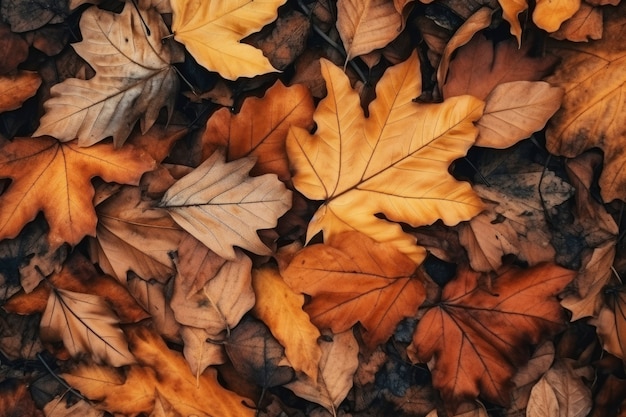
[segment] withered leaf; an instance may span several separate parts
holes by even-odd
[[[35,94],[41,83],[41,78],[36,72],[26,71],[20,71],[14,75],[0,75],[0,113],[6,111],[17,109],[22,105],[25,100],[31,97]]]

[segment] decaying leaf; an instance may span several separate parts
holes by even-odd
[[[309,246],[297,253],[283,272],[285,280],[293,289],[311,296],[313,300],[304,307],[313,322],[320,328],[330,328],[336,333],[348,330],[358,322],[365,328],[363,339],[370,348],[374,348],[388,339],[402,319],[415,315],[418,308],[425,299],[425,290],[421,282],[414,262],[388,243],[378,243],[357,232],[347,232],[331,236],[326,243]]]
[[[489,292],[478,285],[479,274],[469,270],[461,270],[455,279],[444,287],[441,301],[434,307],[428,310],[418,324],[407,352],[413,361],[429,362],[434,386],[440,390],[445,400],[454,405],[463,399],[472,399],[480,396],[503,405],[509,402],[510,379],[517,367],[529,360],[527,348],[529,343],[538,343],[544,334],[556,331],[564,324],[564,316],[555,295],[565,287],[576,273],[553,264],[543,264],[529,269],[510,268],[496,278]]]
[[[41,83],[41,78],[36,72],[26,71],[21,71],[14,75],[0,75],[0,113],[19,108],[25,100],[31,97],[35,94]]]
[[[65,346],[72,355],[87,353],[98,363],[106,362],[114,366],[121,366],[130,364],[135,362],[133,355],[129,352],[126,339],[121,329],[117,326],[118,320],[115,314],[100,296],[59,289],[53,289],[50,293],[47,307],[42,316],[40,333],[43,339],[51,341],[62,339]]]
[[[176,96],[172,93],[178,89],[178,79],[172,64],[183,60],[182,49],[171,41],[161,42],[170,33],[160,15],[154,9],[139,11],[127,2],[122,13],[116,14],[92,6],[82,14],[80,25],[83,41],[72,46],[96,70],[96,76],[89,80],[69,79],[51,88],[51,98],[44,103],[45,113],[34,136],[51,135],[62,141],[70,141],[77,138],[80,146],[89,146],[111,136],[117,148],[124,143],[137,120],[141,118],[141,128],[144,133],[154,124],[162,107],[166,107],[171,114]],[[144,25],[150,25],[149,34]]]
[[[137,358],[138,364],[132,365],[121,372],[109,367],[85,364],[80,365],[62,376],[66,381],[88,398],[97,402],[96,407],[109,412],[135,416],[141,413],[150,413],[154,410],[157,395],[168,401],[174,410],[184,416],[195,415],[199,417],[221,416],[226,417],[252,417],[255,411],[243,404],[251,404],[250,400],[243,398],[219,386],[215,369],[208,369],[198,378],[190,372],[189,367],[182,355],[169,349],[159,335],[144,327],[139,327],[129,332],[129,340],[132,353]]]
[[[358,365],[358,344],[351,330],[337,334],[331,335],[326,334],[326,338],[321,342],[322,356],[320,361],[318,377],[316,381],[301,373],[296,380],[285,385],[297,395],[303,398],[321,405],[331,412],[336,417],[336,409],[345,398],[353,384],[353,377]]]
[[[154,160],[145,153],[131,146],[116,151],[111,144],[100,144],[87,148],[80,148],[76,142],[62,143],[51,137],[19,138],[0,147],[0,177],[14,179],[9,189],[0,196],[0,238],[14,238],[26,223],[34,219],[39,211],[43,211],[50,228],[49,241],[53,250],[65,242],[74,246],[86,235],[94,235],[97,219],[91,200],[94,194],[91,178],[97,175],[106,181],[130,184],[137,184],[142,174],[154,168]]]
[[[430,224],[441,217],[446,224],[451,225],[470,218],[482,210],[482,204],[469,185],[454,179],[448,172],[449,163],[465,154],[474,141],[477,132],[472,122],[478,119],[482,113],[482,102],[470,96],[452,98],[441,104],[419,104],[411,100],[421,92],[418,55],[413,54],[407,61],[388,69],[376,87],[377,98],[369,105],[369,118],[365,118],[359,104],[358,94],[350,88],[348,79],[339,68],[322,59],[322,72],[327,84],[328,94],[317,107],[314,118],[318,126],[314,136],[302,128],[292,128],[287,139],[287,151],[295,172],[293,179],[295,187],[311,200],[326,200],[311,220],[307,234],[308,240],[322,230],[326,240],[337,233],[354,230],[362,232],[379,242],[391,242],[418,264],[425,258],[425,249],[416,245],[414,238],[403,232],[398,222],[405,222],[415,226]],[[382,212],[388,221],[374,217]]]
[[[291,193],[277,178],[276,174],[267,174],[256,177],[249,177],[248,173],[256,161],[251,157],[245,157],[232,162],[224,162],[224,154],[221,150],[215,152],[195,170],[178,181],[166,192],[161,201],[160,206],[168,210],[175,221],[210,249],[226,259],[236,259],[234,245],[259,254],[270,254],[271,250],[260,241],[256,229],[264,229],[276,226],[277,219],[288,210],[291,204]]]
[[[227,109],[223,108],[214,113],[209,120],[203,135],[203,159],[207,158],[219,147],[225,147],[227,151],[227,162],[251,155],[257,158],[256,164],[249,173],[254,176],[273,172],[283,181],[289,180],[290,174],[285,145],[288,130],[290,126],[297,126],[307,129],[312,128],[314,107],[311,95],[307,89],[301,85],[286,87],[278,80],[273,86],[269,88],[263,98],[249,98],[245,100],[239,112],[234,115]]]
[[[172,0],[173,18],[172,29],[175,39],[184,44],[187,49],[201,65],[210,70],[220,73],[226,79],[234,80],[240,77],[252,77],[256,75],[276,71],[260,50],[239,41],[276,19],[278,8],[287,0],[233,0],[226,2],[219,0],[196,1],[192,0]]]
[[[254,289],[256,300],[253,313],[267,325],[272,333],[285,349],[285,354],[290,363],[295,370],[303,372],[313,380],[317,380],[318,364],[322,353],[317,341],[321,335],[319,331],[311,322],[310,317],[301,309],[304,302],[304,297],[293,292],[285,283],[277,270],[269,268],[252,269],[252,284]]]

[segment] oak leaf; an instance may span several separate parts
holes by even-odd
[[[36,72],[24,71],[20,71],[16,74],[12,75],[0,75],[0,113],[19,108],[25,100],[31,97],[35,94],[41,83],[41,78]]]
[[[274,172],[283,182],[291,178],[285,145],[286,138],[290,126],[299,126],[309,130],[313,124],[314,103],[308,89],[302,85],[285,86],[278,80],[261,98],[252,97],[245,100],[239,112],[234,115],[227,109],[223,108],[215,112],[208,121],[202,138],[203,144],[203,159],[209,157],[217,147],[225,147],[227,151],[227,160],[231,161],[248,156],[257,156],[257,161],[250,174],[254,176]]]
[[[623,199],[626,181],[622,167],[624,159],[623,147],[621,141],[626,124],[625,113],[621,109],[623,105],[622,98],[626,83],[626,74],[623,63],[626,57],[624,22],[623,18],[626,7],[619,7],[608,15],[605,22],[603,39],[597,42],[581,44],[554,44],[549,50],[563,60],[553,75],[546,80],[565,89],[565,94],[561,108],[550,121],[546,132],[547,148],[551,153],[568,157],[574,157],[591,148],[598,147],[604,151],[604,165],[599,182],[602,198],[608,202],[617,199]]]
[[[333,335],[326,333],[321,343],[322,355],[320,362],[317,380],[313,380],[304,374],[299,374],[298,379],[285,385],[285,387],[291,390],[298,396],[321,405],[329,411],[333,416],[337,415],[337,408],[347,395],[353,385],[353,378],[359,363],[358,352],[358,344],[351,330]]]
[[[418,324],[407,352],[413,361],[429,362],[434,386],[440,390],[445,400],[454,405],[463,399],[473,399],[480,395],[489,400],[501,404],[507,404],[509,400],[510,380],[517,368],[529,360],[528,345],[539,342],[544,334],[556,331],[564,324],[564,315],[555,297],[571,280],[576,273],[553,264],[544,264],[526,269],[510,268],[498,276],[489,291],[477,285],[480,274],[467,269],[460,271],[455,279],[444,286],[441,302],[429,309]]]
[[[277,178],[276,174],[266,174],[256,177],[249,177],[248,173],[256,161],[251,157],[245,157],[232,162],[224,162],[224,151],[218,150],[192,172],[179,180],[167,190],[159,205],[167,210],[177,223],[210,249],[225,259],[234,260],[236,256],[234,246],[238,246],[258,254],[267,255],[271,253],[270,249],[262,243],[256,232],[257,229],[266,229],[276,226],[277,219],[288,210],[291,204],[291,193]]]
[[[403,27],[403,20],[401,12],[397,10],[392,0],[337,0],[337,27],[347,55],[346,60],[350,60],[355,57],[360,56],[384,47],[399,35]]]
[[[48,300],[48,304],[42,316],[40,332],[42,339],[52,341],[62,340],[64,345],[73,356],[86,353],[99,363],[105,362],[115,366],[121,366],[134,363],[133,355],[129,352],[125,336],[118,324],[119,320],[115,314],[102,297],[97,295],[81,293],[60,289],[52,289]]]
[[[0,178],[11,178],[13,182],[0,198],[0,239],[15,237],[26,223],[34,219],[38,212],[42,210],[50,227],[49,240],[52,250],[66,242],[71,245],[79,243],[85,235],[94,235],[97,219],[91,200],[94,194],[91,178],[97,176],[106,181],[137,185],[142,174],[154,168],[154,160],[144,153],[133,147],[128,147],[115,151],[111,144],[100,144],[87,148],[80,148],[75,142],[63,143],[49,137],[40,138],[18,138],[0,148]]]
[[[426,296],[424,287],[417,277],[416,265],[412,260],[388,243],[378,243],[357,232],[346,232],[341,234],[331,236],[326,243],[309,246],[297,253],[287,267],[282,271],[286,283],[295,290],[311,296],[311,302],[305,306],[305,310],[311,317],[312,322],[321,328],[330,328],[336,333],[347,331],[359,321],[365,330],[363,337],[364,341],[371,349],[386,341],[392,334],[397,324],[403,319],[414,315]]]
[[[217,380],[217,372],[213,369],[208,369],[198,379],[191,373],[187,364],[182,355],[169,349],[161,337],[145,327],[138,327],[128,333],[131,350],[139,362],[127,368],[122,372],[109,367],[85,364],[80,365],[68,373],[62,375],[67,382],[88,398],[98,402],[95,406],[110,413],[135,416],[141,413],[149,414],[153,411],[158,394],[167,401],[175,411],[184,416],[195,415],[199,417],[221,416],[226,417],[253,417],[254,410],[244,405],[244,401],[250,405],[250,401],[233,393],[220,386]]]
[[[398,222],[404,222],[414,226],[430,224],[440,218],[449,226],[470,218],[482,210],[482,204],[468,183],[457,181],[447,171],[452,161],[463,156],[476,139],[476,129],[472,122],[480,117],[483,105],[481,101],[469,96],[452,98],[441,104],[420,104],[412,101],[421,89],[419,63],[415,53],[408,60],[387,70],[376,87],[377,98],[369,105],[369,118],[365,118],[361,109],[357,92],[351,89],[348,79],[341,70],[326,60],[322,60],[322,72],[327,85],[328,94],[317,107],[314,118],[318,126],[314,136],[302,128],[292,127],[287,140],[288,155],[295,172],[293,182],[296,188],[311,200],[325,200],[309,224],[307,240],[323,230],[325,239],[344,231],[358,230],[380,242],[391,242],[418,264],[425,258],[425,249],[416,245],[414,238],[403,232]],[[379,212],[386,216],[386,220],[375,217]]]
[[[219,0],[196,1],[192,0],[172,0],[173,17],[172,28],[174,38],[185,45],[187,49],[201,65],[211,71],[216,71],[224,78],[232,80],[242,77],[251,77],[270,72],[277,71],[259,49],[238,41],[259,30],[277,18],[277,9],[287,0],[233,0],[226,2]]]
[[[162,107],[166,107],[171,115],[175,99],[174,91],[178,89],[178,78],[172,64],[183,60],[182,48],[170,41],[161,41],[170,34],[160,15],[153,9],[141,11],[141,16],[131,3],[126,3],[122,12],[117,14],[94,7],[89,8],[82,14],[80,24],[83,41],[72,46],[96,70],[96,76],[90,80],[68,79],[52,87],[51,98],[44,103],[45,114],[40,120],[40,126],[33,135],[51,135],[62,141],[68,141],[78,138],[79,146],[89,146],[111,136],[117,148],[124,143],[137,120],[141,118],[141,128],[144,133],[154,124]],[[146,32],[147,25],[151,31]]]
[[[294,293],[284,281],[276,269],[264,268],[252,270],[252,283],[255,293],[256,301],[252,311],[255,316],[260,319],[267,325],[274,336],[285,348],[285,355],[294,369],[306,373],[312,380],[317,380],[318,364],[322,353],[317,341],[321,335],[319,331],[311,322],[310,317],[301,309],[305,299],[302,295]]]
[[[177,321],[184,325],[203,329],[212,335],[212,339],[218,339],[218,335],[224,330],[228,331],[236,326],[246,312],[254,306],[255,296],[251,282],[251,260],[240,250],[235,250],[235,258],[227,261],[209,250],[200,242],[191,236],[187,236],[180,244],[177,266],[178,271],[170,304]]]

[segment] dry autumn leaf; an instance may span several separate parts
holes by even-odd
[[[191,0],[172,0],[173,18],[172,29],[175,39],[184,44],[187,49],[201,65],[210,70],[217,72],[226,79],[233,80],[242,77],[249,77],[270,72],[277,71],[260,50],[239,41],[276,19],[278,8],[287,0],[231,0],[227,2],[216,0],[197,1]]]
[[[336,333],[347,331],[359,321],[364,328],[363,340],[371,349],[386,341],[392,334],[396,326],[402,319],[415,315],[418,308],[425,299],[425,290],[421,282],[414,262],[388,243],[378,243],[357,232],[346,232],[341,234],[331,236],[326,243],[309,246],[297,253],[282,273],[287,284],[297,291],[311,296],[313,300],[305,306],[305,310],[311,317],[312,322],[321,328],[330,328]]]
[[[13,179],[13,182],[0,198],[0,238],[14,238],[26,223],[34,219],[39,211],[43,211],[50,228],[49,239],[52,250],[66,242],[71,245],[77,244],[86,235],[94,235],[97,221],[95,210],[91,201],[94,194],[91,178],[97,176],[106,181],[137,185],[142,174],[154,168],[154,160],[145,153],[131,146],[115,151],[111,144],[100,144],[87,148],[81,148],[74,142],[62,143],[51,137],[40,138],[18,138],[0,148],[0,177]]]
[[[51,135],[62,141],[70,141],[77,138],[80,146],[89,146],[111,136],[117,148],[124,143],[137,120],[141,118],[141,128],[144,133],[154,124],[162,107],[166,107],[171,115],[176,95],[171,94],[178,89],[178,79],[172,63],[183,61],[182,49],[171,41],[161,42],[170,33],[160,15],[154,9],[140,11],[127,2],[122,13],[117,14],[93,7],[83,13],[80,24],[83,41],[73,45],[76,50],[96,71],[96,76],[89,80],[69,79],[51,88],[51,98],[43,104],[46,112],[40,121],[40,125],[34,135]],[[146,32],[145,25],[149,25],[150,31]]]
[[[572,158],[593,147],[600,147],[604,152],[604,166],[599,182],[603,199],[608,202],[617,199],[623,199],[626,188],[626,178],[623,171],[624,155],[621,139],[626,122],[624,118],[622,94],[625,88],[626,74],[623,63],[625,54],[624,42],[625,36],[623,17],[626,7],[620,7],[608,15],[605,22],[603,40],[581,44],[554,44],[549,50],[563,60],[553,75],[546,80],[565,89],[565,94],[561,108],[551,120],[546,134],[547,148],[551,153]]]
[[[219,149],[193,171],[176,182],[164,195],[159,205],[167,210],[176,222],[210,249],[222,257],[232,260],[236,258],[234,245],[258,254],[270,254],[271,250],[263,244],[256,233],[257,229],[266,229],[276,226],[277,219],[288,210],[291,204],[291,193],[277,178],[276,174],[267,174],[256,177],[249,177],[248,173],[256,161],[249,156],[232,162],[224,162],[224,153]]]
[[[602,343],[604,350],[620,358],[626,363],[626,290],[622,287],[609,287],[604,290],[605,304],[594,318],[589,323],[596,326],[598,335]]]
[[[476,130],[472,122],[480,117],[483,105],[481,101],[469,96],[452,98],[441,104],[419,104],[412,100],[421,90],[419,62],[415,53],[408,60],[387,70],[376,87],[377,98],[369,105],[369,118],[365,118],[361,109],[357,92],[351,89],[348,79],[341,70],[326,60],[322,60],[322,72],[327,85],[328,95],[318,106],[314,118],[318,126],[314,135],[301,128],[292,128],[287,139],[288,156],[295,171],[293,179],[295,187],[311,200],[325,200],[309,224],[307,240],[322,230],[326,240],[339,232],[357,230],[380,242],[391,242],[418,264],[425,258],[425,249],[416,245],[414,238],[403,232],[398,222],[405,222],[413,226],[430,224],[441,218],[445,224],[451,225],[470,218],[482,210],[482,204],[468,183],[457,181],[447,171],[453,160],[462,157],[475,140]],[[383,212],[387,220],[374,217]]]
[[[287,286],[277,270],[270,268],[252,269],[252,283],[255,293],[256,301],[252,311],[255,316],[264,322],[275,337],[285,349],[285,354],[290,363],[295,370],[303,372],[313,380],[317,380],[318,366],[322,353],[317,341],[321,335],[319,331],[311,322],[310,317],[301,309],[304,302],[304,296],[295,293]]]
[[[562,23],[574,15],[580,6],[582,0],[536,0],[532,16],[533,22],[539,27],[549,32],[553,32],[559,29]],[[519,45],[522,45],[522,30],[519,19],[519,14],[528,9],[529,4],[527,0],[498,0],[502,8],[503,13],[503,17],[510,25],[510,33],[516,37]]]
[[[510,380],[517,367],[528,361],[528,344],[539,342],[544,334],[559,330],[564,325],[564,315],[555,296],[571,281],[576,273],[553,264],[544,264],[527,269],[511,268],[497,277],[489,291],[478,285],[479,274],[467,269],[461,271],[456,278],[444,287],[441,301],[427,311],[418,324],[407,352],[413,361],[429,362],[434,386],[440,390],[445,400],[453,405],[464,399],[473,399],[480,395],[489,400],[501,404],[507,404],[509,400]]]
[[[398,11],[391,0],[337,0],[337,28],[341,37],[347,55],[346,60],[350,60],[354,58],[384,47],[399,35],[403,27],[402,11]]]
[[[65,380],[91,400],[97,401],[95,406],[100,409],[129,416],[135,416],[141,413],[151,413],[155,406],[157,394],[168,400],[174,411],[184,416],[195,415],[199,417],[253,417],[254,410],[246,406],[252,402],[221,387],[218,382],[215,370],[209,369],[198,378],[190,372],[188,364],[179,353],[170,350],[160,336],[144,327],[139,327],[129,332],[129,340],[132,353],[137,358],[138,364],[132,365],[121,372],[109,367],[85,364],[80,365],[68,373],[62,374]]]
[[[254,176],[274,172],[283,182],[291,178],[285,146],[285,142],[290,125],[308,129],[312,128],[314,107],[310,92],[302,84],[286,87],[278,80],[265,94],[262,98],[249,98],[245,100],[239,112],[233,115],[228,109],[223,108],[215,112],[208,121],[203,136],[203,159],[207,158],[219,147],[225,147],[227,151],[227,160],[231,161],[248,156],[255,156],[257,160],[255,165],[249,173]]]
[[[19,108],[25,100],[33,96],[37,91],[41,83],[41,78],[36,72],[24,71],[20,71],[14,75],[4,75],[0,76],[0,113]]]

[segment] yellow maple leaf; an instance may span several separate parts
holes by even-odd
[[[173,17],[172,28],[175,39],[184,44],[199,64],[212,71],[216,71],[225,78],[232,80],[242,77],[252,77],[256,75],[277,71],[259,49],[238,41],[259,30],[277,18],[277,8],[287,0],[206,0],[202,1],[192,0],[172,0]]]
[[[414,53],[408,60],[389,69],[377,85],[376,91],[377,97],[369,107],[369,118],[365,118],[359,104],[358,94],[351,89],[347,76],[337,67],[323,59],[321,63],[322,73],[327,84],[328,94],[319,104],[314,117],[318,127],[314,136],[302,128],[292,127],[287,140],[288,155],[295,172],[293,179],[295,187],[311,200],[326,200],[315,214],[308,227],[308,239],[320,231],[324,231],[324,239],[344,231],[357,230],[380,242],[392,242],[401,251],[418,263],[425,257],[425,249],[416,245],[413,237],[405,233],[397,222],[405,222],[415,227],[430,224],[441,218],[447,226],[469,219],[482,210],[482,203],[468,183],[457,181],[448,172],[449,165],[456,159],[462,157],[475,141],[477,130],[473,123],[482,115],[483,102],[471,96],[453,97],[440,104],[423,104],[414,102],[413,98],[420,94],[421,87],[418,57]],[[376,218],[382,212],[387,219]]]

